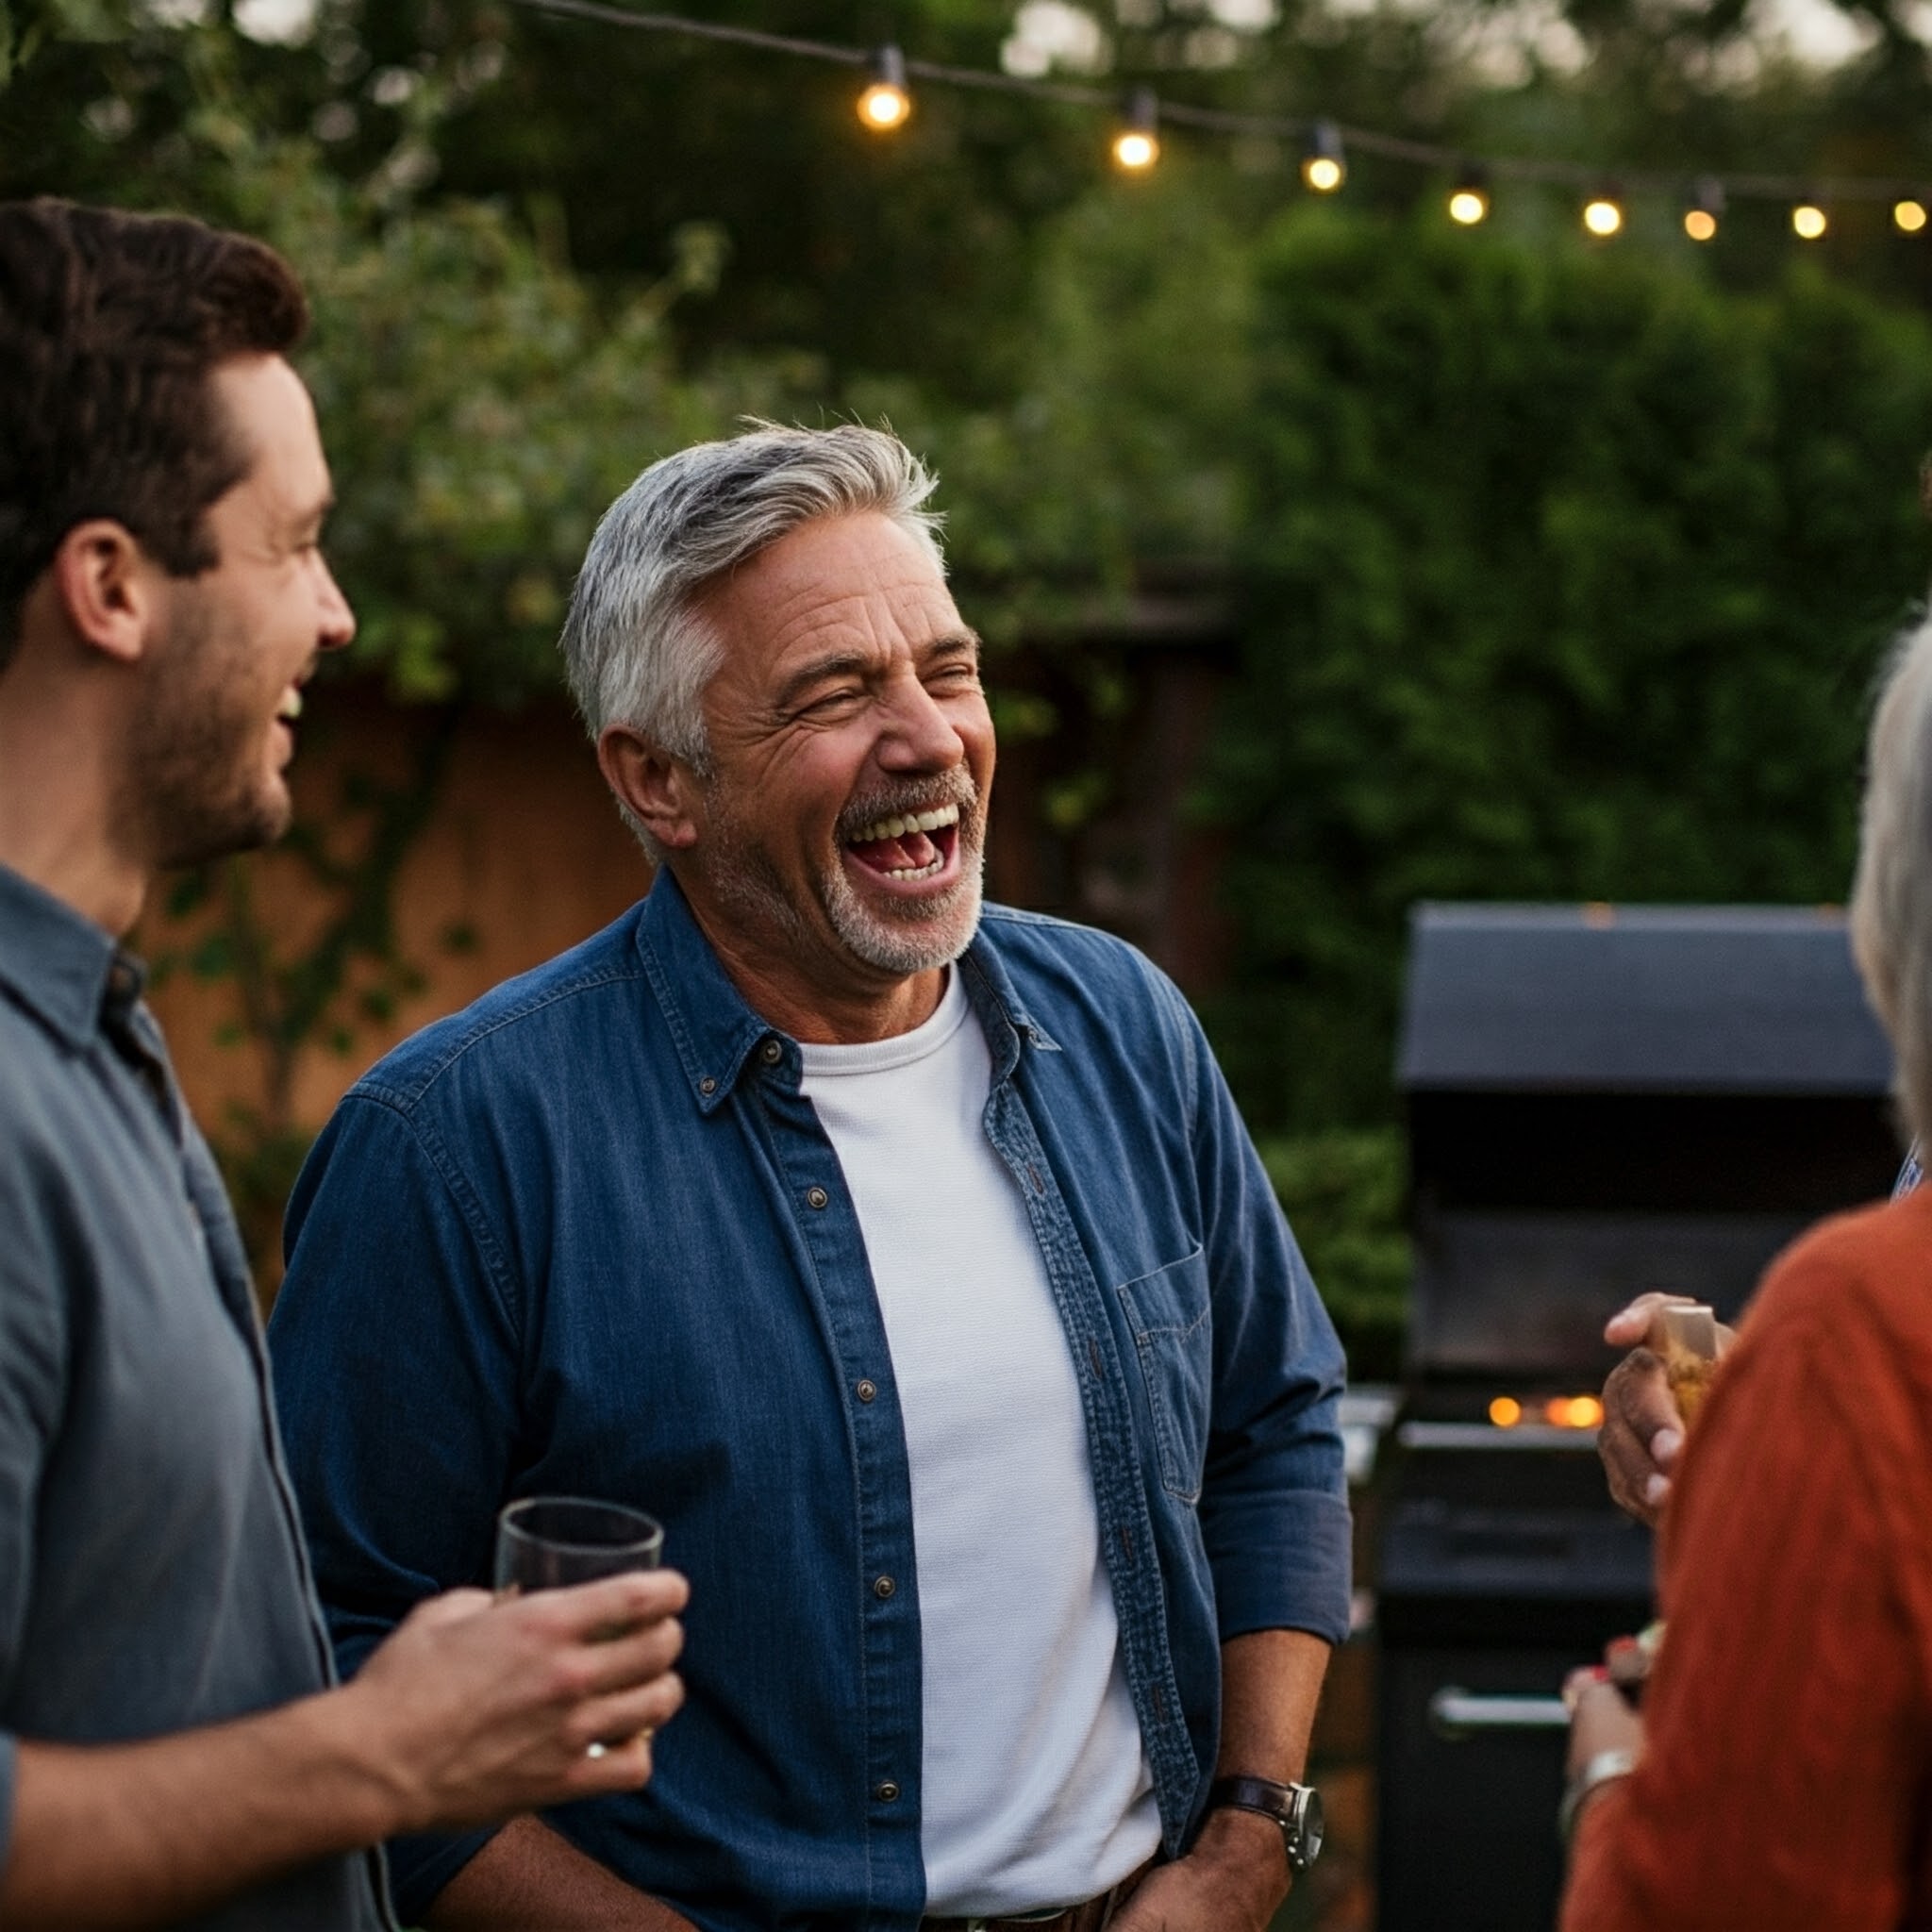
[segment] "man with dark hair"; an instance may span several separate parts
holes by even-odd
[[[391,1924],[374,1844],[397,1832],[473,1824],[570,1798],[638,1788],[649,1774],[649,1732],[676,1709],[681,1578],[637,1575],[495,1606],[473,1589],[421,1604],[349,1688],[335,1688],[276,1434],[242,1246],[208,1151],[183,1108],[135,961],[120,947],[157,870],[255,847],[287,824],[293,718],[319,652],[349,643],[355,621],[319,549],[330,486],[308,392],[284,357],[303,333],[307,305],[288,267],[263,245],[182,220],[143,219],[45,202],[0,207],[0,1925],[175,1925],[295,1932],[373,1932]]]

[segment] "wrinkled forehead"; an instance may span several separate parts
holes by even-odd
[[[865,512],[808,521],[768,546],[706,591],[697,608],[721,646],[720,677],[739,683],[786,678],[803,662],[825,654],[878,658],[913,651],[964,627],[931,545],[879,512]]]

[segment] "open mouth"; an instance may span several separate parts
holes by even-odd
[[[957,855],[961,808],[955,803],[900,815],[888,815],[861,827],[842,844],[857,863],[879,877],[908,885],[939,876],[947,871]]]

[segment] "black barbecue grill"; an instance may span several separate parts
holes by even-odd
[[[1378,1886],[1380,1932],[1548,1932],[1561,1879],[1554,1817],[1562,1783],[1562,1675],[1651,1616],[1651,1539],[1610,1506],[1595,1453],[1595,1392],[1615,1357],[1600,1341],[1607,1315],[1647,1288],[1690,1293],[1733,1318],[1776,1250],[1819,1215],[1886,1192],[1899,1158],[1887,1098],[1891,1058],[1855,977],[1842,916],[1827,909],[1427,906],[1414,912],[1398,1071],[1408,1118],[1416,1264],[1407,1386],[1384,1496],[1378,1574],[1380,1781]]]

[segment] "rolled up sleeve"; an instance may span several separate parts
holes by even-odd
[[[1217,1620],[1222,1640],[1264,1628],[1297,1628],[1339,1644],[1348,1633],[1351,1583],[1351,1524],[1338,1413],[1346,1367],[1339,1339],[1199,1025],[1183,1007],[1194,1064],[1194,1143],[1205,1224],[1214,1337],[1212,1405],[1199,1519],[1215,1590]]]

